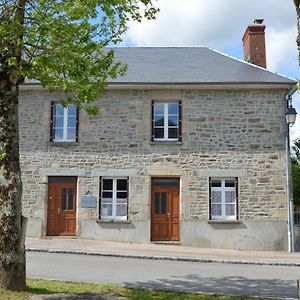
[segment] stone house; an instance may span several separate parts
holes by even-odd
[[[23,212],[28,218],[27,236],[71,236],[101,240],[149,243],[153,241],[178,243],[195,246],[238,249],[283,250],[288,248],[287,208],[288,192],[286,181],[286,150],[285,139],[287,128],[285,117],[288,96],[294,92],[296,81],[265,70],[264,25],[259,22],[248,27],[244,35],[245,59],[263,67],[240,61],[207,48],[115,48],[116,58],[128,64],[127,76],[109,82],[109,86],[95,103],[101,111],[95,116],[90,116],[71,105],[66,108],[59,104],[62,95],[49,93],[36,82],[29,82],[23,85],[20,92],[20,147],[23,182]]]

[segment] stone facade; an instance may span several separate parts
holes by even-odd
[[[150,205],[151,177],[163,176],[180,178],[180,243],[208,247],[243,249],[287,250],[287,206],[285,162],[285,90],[254,90],[250,89],[230,90],[203,90],[199,89],[181,90],[106,90],[96,102],[100,109],[99,115],[89,117],[84,111],[80,112],[79,143],[60,143],[50,142],[49,136],[50,116],[50,101],[59,100],[61,95],[52,95],[41,89],[23,89],[20,98],[20,146],[23,181],[23,213],[29,218],[27,234],[34,236],[44,236],[46,232],[48,192],[47,188],[48,176],[78,176],[77,228],[76,233],[78,237],[105,240],[136,242],[150,242]],[[79,199],[88,190],[95,196],[99,196],[99,176],[129,176],[128,222],[118,223],[99,222],[98,208],[81,208]],[[209,177],[238,177],[238,188],[239,222],[224,223],[208,222]],[[151,142],[151,104],[151,100],[182,100],[182,142]]]

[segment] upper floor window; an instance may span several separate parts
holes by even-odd
[[[162,102],[154,101],[152,104],[152,141],[181,141],[181,101],[171,102]]]
[[[59,103],[51,103],[51,125],[50,140],[56,142],[78,142],[78,110],[74,104],[70,104],[66,107]]]
[[[99,204],[100,210],[100,215],[99,213],[101,219],[123,220],[127,220],[128,194],[128,178],[114,178],[104,177],[100,179],[100,206]]]
[[[209,180],[210,210],[210,220],[238,220],[238,178],[210,178]]]

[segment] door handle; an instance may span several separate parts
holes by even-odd
[[[57,211],[58,211],[58,215],[59,214],[61,213],[61,209],[59,207]]]
[[[168,219],[170,217],[170,213],[168,211],[167,215]]]

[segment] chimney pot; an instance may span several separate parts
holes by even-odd
[[[244,48],[244,60],[253,64],[266,68],[266,60],[265,37],[265,27],[266,27],[263,23],[264,19],[255,19],[253,23],[247,27],[242,39]]]
[[[263,24],[264,20],[265,19],[255,19],[253,23],[256,24]]]

